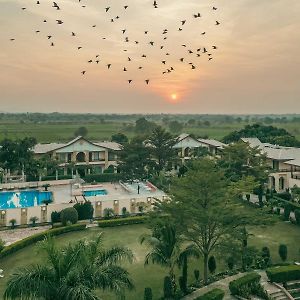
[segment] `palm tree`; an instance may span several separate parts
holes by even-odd
[[[53,299],[60,300],[97,300],[101,299],[95,293],[96,289],[112,291],[119,295],[123,293],[125,289],[133,289],[133,284],[127,271],[118,265],[125,260],[133,262],[133,255],[131,250],[123,247],[114,247],[107,249],[102,248],[102,234],[89,241],[81,240],[60,249],[56,245],[53,239],[48,237],[41,243],[41,249],[46,252],[47,260],[44,264],[39,264],[31,265],[18,269],[9,279],[4,295],[4,299],[22,299],[26,300],[37,299],[49,300]]]
[[[174,270],[176,266],[182,266],[184,260],[188,257],[194,257],[198,258],[200,255],[198,251],[193,244],[183,249],[182,245],[184,241],[182,237],[178,234],[174,225],[170,224],[163,224],[158,228],[154,228],[152,235],[145,235],[141,236],[140,240],[141,244],[145,243],[151,248],[150,252],[146,254],[145,261],[145,265],[147,265],[151,262],[168,268],[169,275],[172,280],[173,284],[174,292],[176,287],[175,280],[175,275]]]

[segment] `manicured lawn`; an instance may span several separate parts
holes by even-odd
[[[102,231],[104,234],[104,242],[107,247],[114,245],[123,245],[128,247],[133,250],[136,259],[134,264],[126,266],[133,278],[136,288],[134,291],[127,293],[126,299],[135,300],[139,300],[143,299],[143,292],[145,287],[151,287],[154,295],[154,299],[158,299],[162,294],[162,289],[163,277],[167,275],[167,270],[155,265],[151,265],[144,267],[144,259],[147,248],[139,244],[138,239],[140,235],[149,231],[144,225],[132,225],[120,227],[99,229],[99,228],[88,229],[87,231],[70,233],[56,238],[59,244],[62,245],[72,241],[84,238],[89,238]],[[270,249],[273,262],[279,262],[280,258],[278,254],[278,244],[285,243],[288,247],[288,261],[299,260],[300,231],[300,227],[286,223],[280,221],[272,226],[267,226],[250,228],[250,232],[255,235],[250,237],[249,244],[260,249],[267,245]],[[37,246],[31,246],[19,251],[13,255],[7,257],[0,261],[0,266],[4,271],[5,277],[0,280],[0,295],[2,295],[9,274],[11,274],[15,268],[36,262],[40,262],[44,259],[42,253],[38,252]],[[189,263],[190,282],[194,279],[192,274],[194,269],[199,269],[202,274],[201,261],[194,261]],[[99,293],[104,299],[111,300],[116,299],[115,295],[107,293]],[[218,268],[217,272],[222,271],[224,263],[218,262]]]

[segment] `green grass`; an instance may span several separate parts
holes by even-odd
[[[104,242],[106,247],[114,245],[123,245],[133,250],[136,260],[132,265],[126,265],[135,283],[136,289],[132,292],[127,293],[126,299],[137,300],[143,299],[144,287],[151,287],[154,295],[154,299],[158,299],[162,294],[163,277],[167,275],[167,270],[155,265],[151,265],[144,267],[144,258],[148,248],[139,244],[138,239],[140,235],[149,231],[144,225],[132,225],[126,226],[110,228],[95,228],[82,232],[75,232],[63,235],[56,238],[59,244],[62,245],[79,239],[91,237],[100,232],[104,232]],[[279,222],[272,226],[266,226],[250,228],[250,232],[254,234],[249,241],[249,245],[255,246],[259,249],[265,246],[269,246],[273,263],[280,262],[280,258],[278,254],[278,247],[280,243],[285,243],[288,247],[288,261],[299,260],[300,228],[294,225],[279,221]],[[17,267],[28,265],[28,264],[42,261],[43,257],[42,253],[37,252],[38,246],[34,245],[21,250],[14,254],[5,258],[0,261],[0,266],[4,271],[5,277],[0,280],[0,295],[2,295],[9,275]],[[189,282],[193,282],[193,269],[199,269],[202,274],[201,261],[194,261],[189,263]],[[111,300],[116,299],[115,295],[108,293],[99,293],[104,299]],[[224,263],[219,260],[217,263],[218,267],[217,272],[224,270]]]

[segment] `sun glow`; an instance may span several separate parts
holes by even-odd
[[[176,93],[172,93],[174,94],[171,94],[171,98],[172,102],[176,102],[178,99],[178,97]]]

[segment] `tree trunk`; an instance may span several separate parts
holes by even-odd
[[[207,285],[208,281],[208,255],[209,254],[205,253],[203,258],[203,262],[204,276],[203,274],[204,280],[204,284]]]

